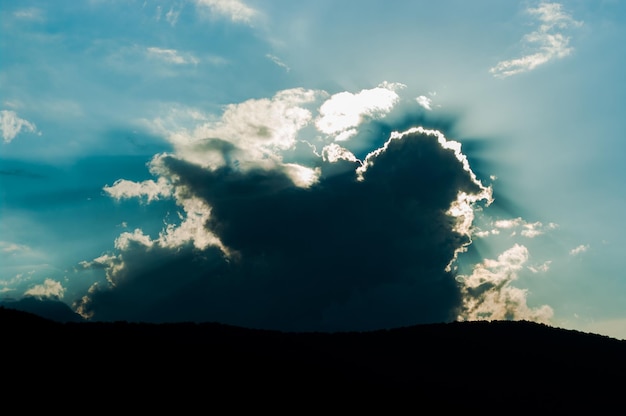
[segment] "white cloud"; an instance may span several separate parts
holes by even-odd
[[[294,163],[286,163],[280,168],[291,180],[295,186],[303,188],[309,188],[314,184],[318,182],[321,172],[321,168],[311,168]]]
[[[187,243],[192,243],[195,248],[204,249],[210,246],[219,246],[225,254],[230,254],[226,247],[224,247],[219,239],[214,235],[208,231],[205,225],[210,218],[211,208],[205,201],[199,198],[184,196],[179,194],[176,199],[182,207],[185,213],[184,218],[181,214],[181,224],[177,226],[170,224],[160,233],[158,239],[154,242],[162,247],[175,248]]]
[[[115,287],[116,281],[115,276],[123,269],[124,265],[120,255],[116,255],[105,254],[90,261],[83,261],[79,263],[84,269],[102,269],[106,271],[106,279]],[[127,233],[125,233],[118,237],[115,243],[117,247],[119,238],[125,238]],[[140,229],[135,232],[141,233]]]
[[[168,181],[161,176],[156,182],[152,180],[148,180],[141,182],[135,182],[122,179],[116,180],[112,186],[106,186],[102,189],[112,197],[118,200],[128,198],[141,198],[146,197],[148,203],[161,198],[167,198],[171,196],[172,192],[172,188]]]
[[[164,248],[177,249],[189,243],[198,249],[203,250],[210,246],[218,246],[226,256],[235,254],[223,246],[220,240],[206,229],[205,224],[210,219],[211,208],[202,200],[195,197],[183,196],[184,190],[178,189],[177,202],[183,208],[185,215],[179,213],[181,223],[177,226],[168,223],[156,238],[152,238],[140,229],[136,229],[132,232],[123,232],[115,239],[114,246],[121,253],[117,255],[105,254],[90,261],[83,261],[79,264],[85,269],[105,269],[107,281],[114,287],[125,277],[125,271],[127,267],[127,260],[125,256],[132,252],[133,247],[142,247],[148,249],[160,247]],[[86,317],[91,316],[83,310],[83,306],[79,305],[77,312]],[[100,284],[96,283],[90,288],[90,292],[98,290]]]
[[[82,261],[79,263],[83,268],[88,269],[97,269],[101,268],[103,269],[108,267],[116,260],[116,256],[105,254],[101,256],[90,261]]]
[[[553,230],[559,227],[557,224],[551,222],[546,225],[538,221],[533,223],[528,223],[520,217],[512,219],[505,219],[494,221],[492,225],[494,228],[491,230],[478,230],[473,234],[480,237],[485,237],[489,235],[495,235],[500,234],[500,230],[511,230],[511,236],[515,236],[519,233],[523,236],[529,238],[534,238],[545,233],[548,230]]]
[[[522,223],[523,223],[523,221],[521,217],[520,217],[513,219],[499,220],[495,221],[494,226],[497,228],[504,229],[508,229],[516,227]]]
[[[144,234],[141,229],[136,229],[132,232],[125,232],[119,235],[116,239],[114,244],[115,248],[121,250],[125,250],[129,248],[133,244],[139,244],[150,248],[153,244],[153,242],[149,235]],[[103,259],[109,262],[116,259],[114,256]]]
[[[36,285],[25,291],[24,295],[34,296],[39,297],[51,297],[60,298],[64,295],[65,290],[59,282],[53,280],[48,278],[44,282],[43,284]]]
[[[542,230],[543,224],[540,222],[537,222],[533,223],[527,223],[523,224],[523,228],[521,231],[521,235],[529,238],[533,238],[537,236],[541,235],[545,232]]]
[[[492,229],[494,230],[482,231],[476,231],[472,234],[475,236],[481,238],[485,238],[489,236],[490,235],[497,235],[499,234],[499,230],[497,229]]]
[[[432,110],[432,99],[423,95],[416,97],[416,99],[417,103],[422,107],[429,111]]]
[[[114,244],[115,248],[122,251],[127,251],[133,244],[149,248],[155,246],[174,249],[189,243],[201,250],[211,246],[219,246],[225,254],[230,254],[228,249],[222,245],[220,240],[206,229],[205,224],[210,218],[211,209],[202,199],[178,194],[177,203],[182,206],[185,215],[179,214],[181,221],[180,225],[169,224],[160,232],[157,238],[152,238],[140,229],[136,229],[132,232],[124,232],[117,237]],[[113,274],[117,274],[118,270],[124,267],[123,257],[105,255],[88,262],[81,262],[84,268],[97,268],[101,265],[106,266]],[[177,190],[184,193],[184,189]]]
[[[529,258],[528,250],[523,246],[517,244],[500,255],[496,260],[487,259],[475,266],[471,275],[457,277],[463,286],[463,301],[464,307],[463,312],[458,316],[459,320],[529,320],[541,322],[547,322],[553,317],[553,309],[546,305],[536,308],[532,308],[527,305],[528,290],[515,287],[510,284],[518,278],[518,273]]]
[[[219,15],[228,18],[234,22],[249,23],[260,14],[258,11],[239,0],[196,0],[197,6],[208,8],[211,13],[215,15]]]
[[[358,130],[355,128],[351,128],[346,130],[345,130],[335,136],[334,140],[338,142],[347,141],[358,133]]]
[[[452,203],[447,213],[449,215],[456,219],[456,223],[453,230],[464,235],[469,235],[475,218],[474,209],[475,202],[484,201],[485,205],[487,206],[493,202],[492,189],[491,187],[484,187],[474,176],[473,180],[482,190],[480,193],[471,195],[462,192],[457,195],[457,199]]]
[[[354,154],[348,150],[342,147],[335,143],[331,143],[322,149],[322,156],[324,160],[333,163],[337,162],[339,160],[346,160],[354,162],[358,160]]]
[[[314,102],[323,94],[319,91],[298,88],[280,91],[270,99],[254,99],[226,106],[222,115],[218,120],[194,110],[175,110],[169,118],[158,118],[153,123],[153,128],[167,136],[169,141],[175,146],[177,157],[204,167],[215,168],[236,163],[239,168],[244,170],[255,167],[272,168],[282,164],[282,152],[293,147],[297,142],[296,138],[299,131],[312,121],[313,115],[305,106]],[[224,152],[223,145],[231,148],[230,152]]]
[[[590,246],[588,245],[580,245],[576,247],[573,249],[569,251],[570,255],[575,256],[585,252],[589,249]]]
[[[176,50],[172,49],[164,49],[156,47],[148,47],[146,51],[149,57],[157,58],[166,62],[175,64],[179,65],[190,64],[198,64],[199,60],[191,54],[187,53],[182,54]]]
[[[399,101],[399,97],[395,90],[398,87],[394,84],[382,84],[376,88],[363,90],[355,94],[348,92],[343,92],[332,95],[327,101],[323,103],[319,110],[319,116],[315,124],[319,131],[329,135],[335,135],[337,140],[346,140],[355,134],[358,126],[367,119],[381,117],[389,113],[395,104]]]
[[[2,132],[3,139],[5,143],[9,143],[19,134],[23,131],[34,133],[38,133],[36,125],[26,120],[19,117],[16,112],[8,110],[2,110],[0,113],[0,129]]]
[[[537,30],[525,35],[522,40],[523,46],[536,52],[518,58],[502,61],[489,70],[495,77],[502,78],[529,71],[551,60],[566,57],[572,52],[573,48],[569,46],[570,38],[561,32],[572,27],[582,26],[582,22],[577,21],[562,10],[562,5],[557,3],[541,3],[537,8],[528,8],[527,13],[536,18],[540,24]]]

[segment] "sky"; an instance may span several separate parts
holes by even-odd
[[[359,331],[435,322],[508,319],[527,320],[626,339],[626,276],[622,262],[626,251],[625,82],[626,2],[615,0],[545,2],[537,1],[416,1],[156,0],[0,1],[0,298],[6,301],[30,298],[62,301],[86,319],[153,322],[214,321],[251,327],[295,331]]]

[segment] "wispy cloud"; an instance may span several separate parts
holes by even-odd
[[[536,30],[524,36],[522,40],[523,47],[535,52],[514,59],[502,61],[489,70],[495,77],[504,78],[532,70],[541,65],[555,59],[563,58],[569,55],[573,49],[570,45],[570,37],[565,34],[568,29],[581,26],[582,22],[574,20],[571,15],[563,11],[562,5],[558,3],[541,3],[537,8],[528,8],[527,13],[538,20],[539,26]]]
[[[157,58],[166,62],[175,64],[179,65],[190,64],[198,64],[199,60],[193,55],[189,53],[182,53],[174,49],[164,49],[156,47],[148,47],[146,51],[149,57]]]
[[[494,221],[491,225],[493,229],[487,230],[481,230],[477,229],[474,235],[481,237],[486,237],[490,235],[498,235],[504,230],[510,231],[510,236],[514,236],[518,234],[528,238],[534,238],[545,233],[545,232],[558,228],[558,225],[552,222],[545,224],[539,221],[530,223],[519,217],[511,219],[503,219]]]
[[[177,22],[180,15],[180,10],[174,10],[174,8],[170,8],[170,9],[166,14],[165,16],[167,21],[171,26],[175,26]]]
[[[0,128],[4,142],[7,143],[11,142],[15,137],[23,131],[26,132],[39,133],[35,124],[19,117],[16,112],[9,110],[2,110],[0,113]]]
[[[9,253],[9,254],[21,252],[25,252],[30,251],[30,247],[29,247],[25,245],[4,241],[0,241],[0,252]]]
[[[529,265],[527,268],[533,273],[547,272],[550,268],[552,261],[549,260],[539,265]]]
[[[19,19],[35,21],[42,21],[45,19],[44,14],[42,10],[38,8],[30,7],[32,8],[21,9],[14,11],[13,16]]]
[[[81,261],[79,264],[85,269],[104,269],[108,267],[112,267],[116,260],[116,256],[105,254],[101,256],[90,261]]]
[[[171,7],[167,13],[165,15],[165,19],[172,27],[176,25],[177,22],[180,15],[180,9],[175,11],[174,7]],[[156,20],[160,22],[162,15],[162,10],[161,6],[157,6],[156,11]]]
[[[273,55],[269,54],[267,54],[266,57],[272,61],[277,65],[283,68],[288,72],[290,71],[290,67],[277,57]]]
[[[226,17],[234,22],[250,24],[259,13],[257,10],[247,5],[243,2],[239,0],[196,0],[196,4],[201,7],[207,8],[211,13],[211,14]]]
[[[587,251],[588,250],[590,246],[588,245],[580,245],[569,251],[570,255],[575,256],[576,256]]]
[[[558,227],[555,223],[550,223],[546,225],[538,221],[533,223],[525,223],[522,225],[522,229],[520,233],[523,237],[533,238],[540,235],[544,234],[546,230],[552,230]]]

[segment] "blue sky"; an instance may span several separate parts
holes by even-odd
[[[91,319],[206,320],[288,329],[364,329],[452,319],[528,319],[626,339],[626,277],[620,260],[626,252],[623,215],[626,202],[623,77],[626,5],[619,1],[508,2],[494,1],[318,1],[314,2],[214,0],[142,1],[0,1],[0,296],[8,300],[29,296],[58,298]]]

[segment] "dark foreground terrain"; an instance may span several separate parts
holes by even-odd
[[[140,323],[56,322],[26,312],[0,307],[1,354],[3,361],[3,395],[7,403],[19,393],[30,393],[24,406],[52,405],[48,396],[54,396],[55,406],[75,407],[78,399],[89,397],[89,408],[123,406],[126,411],[133,409],[147,413],[157,409],[178,414],[191,413],[185,406],[203,406],[201,413],[212,413],[213,405],[226,402],[232,411],[238,408],[291,408],[293,414],[306,413],[305,409],[344,405],[343,410],[370,408],[383,404],[388,413],[404,412],[442,415],[449,410],[462,410],[480,414],[517,414],[523,411],[567,413],[623,414],[626,402],[626,341],[522,321],[473,322],[423,325],[370,332],[336,333],[288,333],[248,329],[212,323],[144,324]]]

